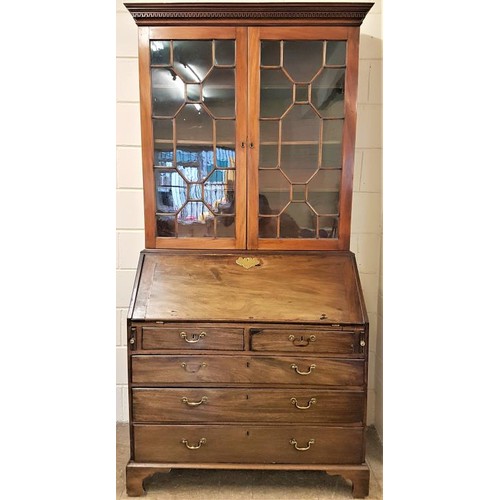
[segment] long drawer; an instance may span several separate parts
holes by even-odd
[[[263,328],[263,329],[250,329],[251,349],[254,351],[282,351],[306,354],[309,353],[329,353],[346,356],[355,357],[363,357],[366,343],[364,334],[357,331],[348,331],[322,330],[307,328]]]
[[[134,425],[135,460],[139,462],[198,463],[220,462],[235,463],[252,463],[357,464],[363,462],[363,428],[326,427],[316,426],[269,426],[169,425],[139,425]]]
[[[285,357],[232,356],[216,355],[191,355],[187,356],[169,355],[135,355],[131,357],[132,367],[132,384],[166,384],[170,385],[180,384],[219,383],[230,384],[284,384],[346,386],[361,386],[364,382],[364,360],[340,360],[328,358],[304,357],[295,356]]]
[[[150,326],[142,328],[142,348],[146,350],[165,349],[169,350],[174,349],[186,349],[201,350],[205,349],[218,350],[242,350],[244,346],[243,335],[243,328],[214,327],[182,325],[167,327],[154,327]]]
[[[133,422],[271,422],[346,424],[362,424],[364,420],[364,410],[365,396],[363,392],[302,389],[289,389],[281,390],[186,388],[179,389],[163,388],[134,388],[132,392]]]

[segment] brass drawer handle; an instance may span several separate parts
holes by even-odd
[[[293,335],[289,335],[288,339],[297,347],[303,347],[308,346],[310,342],[312,342],[316,341],[316,336],[314,335],[310,335],[306,340],[303,335],[299,338],[297,338]]]
[[[187,439],[184,439],[180,442],[183,444],[189,449],[192,450],[198,449],[204,444],[206,444],[206,438],[201,438],[198,443],[198,445],[189,445],[189,443]]]
[[[294,397],[292,397],[290,401],[291,401],[292,405],[293,403],[297,409],[301,410],[305,410],[311,408],[312,405],[316,404],[317,401],[316,398],[311,398],[308,403],[307,406],[302,406],[298,405],[298,402],[296,398]]]
[[[208,401],[208,398],[205,396],[203,396],[200,401],[196,402],[193,402],[189,401],[187,397],[183,397],[181,398],[181,402],[184,403],[189,406],[198,406]]]
[[[310,449],[311,445],[315,443],[315,441],[314,439],[310,439],[308,442],[306,447],[301,447],[297,446],[297,442],[295,439],[291,439],[290,442],[290,444],[294,446],[297,451],[306,451]]]
[[[181,332],[180,335],[180,337],[184,339],[186,343],[195,343],[199,342],[202,338],[206,336],[206,332],[202,332],[199,334],[192,334],[192,338],[191,340],[187,338],[187,336],[186,332]]]
[[[185,371],[189,373],[196,373],[202,368],[206,367],[208,365],[204,362],[202,363],[197,366],[190,365],[192,366],[190,368],[186,362],[182,362],[181,365],[182,369],[183,367]]]
[[[307,375],[311,374],[312,370],[316,368],[316,366],[315,364],[311,364],[307,372],[303,372],[299,370],[298,366],[296,364],[292,364],[291,366],[292,370],[293,368],[297,374],[302,375]]]

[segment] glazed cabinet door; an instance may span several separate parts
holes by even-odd
[[[297,249],[348,250],[350,229],[358,62],[358,30],[350,27],[256,27],[249,30],[249,88],[250,98],[249,121],[249,158],[248,247],[252,249]]]
[[[139,32],[139,57],[141,104],[141,120],[145,213],[146,248],[246,248],[245,216],[246,206],[246,136],[247,36],[245,28],[221,27],[216,29],[203,27],[140,27]]]

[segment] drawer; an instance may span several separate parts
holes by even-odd
[[[168,355],[133,355],[131,359],[132,367],[132,382],[136,384],[166,384],[171,385],[180,384],[219,383],[236,384],[283,384],[306,385],[359,386],[364,385],[364,360],[341,360],[329,358],[303,357],[296,356],[280,357],[205,355],[190,355],[186,356]]]
[[[250,329],[251,341],[251,349],[254,351],[278,351],[316,353],[333,353],[337,355],[345,355],[351,357],[363,357],[365,352],[365,334],[358,331],[338,331],[333,330],[329,331],[305,328],[303,329],[291,329],[287,328],[275,329],[262,328],[264,329]]]
[[[135,462],[200,463],[216,462],[221,463],[250,463],[325,464],[360,464],[364,461],[363,444],[363,428],[348,428],[324,426],[241,426],[199,425],[145,425],[137,424],[134,428]]]
[[[172,349],[179,350],[183,349],[204,350],[243,350],[244,345],[243,336],[243,329],[239,328],[215,327],[203,327],[188,325],[178,325],[169,327],[142,327],[142,348],[146,350]]]
[[[132,392],[133,410],[133,420],[138,423],[157,422],[266,422],[349,424],[363,425],[364,417],[365,396],[362,392],[303,389],[287,389],[283,390],[269,389],[227,389],[193,388],[180,389],[162,388],[134,388]]]

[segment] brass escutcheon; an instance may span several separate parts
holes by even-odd
[[[236,264],[248,270],[249,269],[255,266],[260,266],[261,263],[260,260],[254,257],[240,257],[236,260]]]

